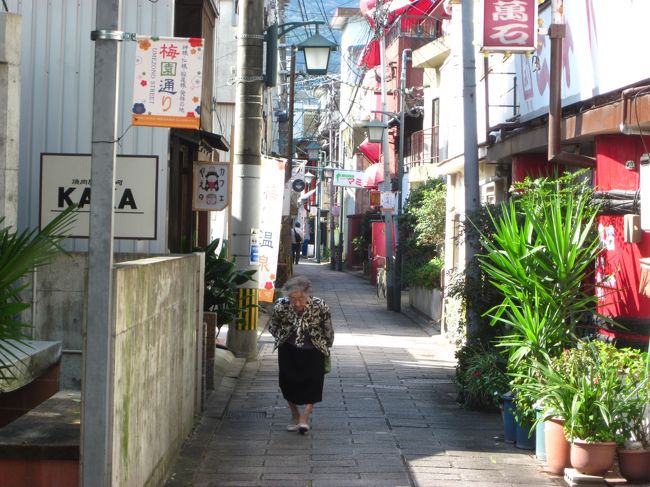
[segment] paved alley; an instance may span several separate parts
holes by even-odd
[[[273,339],[266,331],[260,336],[258,360],[246,362],[236,360],[209,400],[208,408],[192,436],[185,444],[167,486],[238,486],[318,487],[389,486],[475,487],[565,485],[561,478],[547,475],[531,452],[520,450],[499,440],[502,431],[500,415],[466,411],[457,406],[451,377],[454,372],[453,351],[436,332],[399,313],[387,311],[385,300],[378,300],[373,285],[356,275],[329,270],[329,265],[304,261],[294,269],[295,274],[308,276],[314,284],[314,294],[324,298],[331,307],[336,335],[332,356],[332,372],[326,376],[323,402],[317,405],[312,416],[312,430],[303,436],[284,430],[291,416],[277,384],[277,355],[273,350]]]

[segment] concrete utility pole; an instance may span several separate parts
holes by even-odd
[[[98,0],[96,8],[96,29],[91,36],[95,41],[95,50],[91,174],[92,203],[90,213],[88,265],[87,319],[83,357],[81,419],[81,485],[87,487],[101,487],[111,485],[112,429],[113,425],[112,410],[114,363],[114,325],[112,303],[112,282],[114,221],[113,217],[118,103],[119,97],[118,89],[121,33],[119,29],[121,9],[121,0]]]
[[[463,80],[464,146],[464,161],[465,229],[469,228],[470,223],[468,216],[480,208],[478,180],[478,153],[476,113],[476,83],[475,72],[476,66],[475,57],[473,15],[474,1],[463,1],[462,6]],[[476,278],[476,273],[471,264],[477,251],[478,243],[475,239],[468,239],[465,231],[465,262],[466,282]],[[466,318],[467,336],[474,336],[478,330],[479,324],[479,317],[477,311],[471,307],[467,307]]]
[[[386,269],[386,288],[387,310],[393,310],[394,306],[393,253],[393,224],[392,211],[384,212],[382,207],[382,211],[384,218],[385,237]],[[381,21],[380,58],[381,80],[381,104],[382,115],[384,123],[388,124],[389,116],[387,110],[386,68],[385,61],[385,35],[384,24],[386,21],[386,13],[383,11]],[[384,179],[381,185],[381,192],[390,192],[392,189],[391,178],[390,179],[388,128],[385,128],[382,140],[383,168]]]
[[[239,2],[239,12],[236,92],[235,123],[233,153],[233,184],[231,214],[231,248],[238,270],[258,270],[257,256],[254,249],[252,230],[259,228],[259,195],[261,168],[261,137],[263,128],[262,121],[264,14],[263,2],[259,0],[245,0]],[[257,352],[257,338],[258,312],[256,307],[245,307],[236,323],[231,325],[227,337],[227,346],[235,355],[243,357],[254,357]],[[258,305],[258,273],[254,280],[245,284],[239,290],[239,300],[247,305]]]
[[[399,233],[399,226],[402,213],[402,207],[404,167],[405,111],[405,107],[407,70],[412,58],[412,50],[408,48],[402,52],[402,61],[399,90],[400,94],[399,157],[397,167],[398,194],[397,205],[396,245],[394,279],[394,288],[395,296],[393,302],[393,311],[401,312],[401,286],[402,264],[402,250]]]

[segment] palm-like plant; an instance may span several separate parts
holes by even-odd
[[[576,341],[576,327],[587,313],[594,313],[597,300],[596,294],[585,288],[596,258],[601,249],[594,225],[597,209],[590,200],[591,191],[585,182],[580,182],[578,173],[553,180],[543,179],[524,184],[520,196],[502,206],[500,215],[493,219],[495,230],[494,235],[482,235],[482,244],[486,254],[481,256],[481,266],[493,284],[505,296],[502,301],[487,312],[494,324],[504,324],[508,332],[497,339],[497,345],[510,351],[508,368],[515,378],[513,389],[522,386],[516,400],[530,419],[535,415],[532,409],[534,398],[525,396],[531,390],[526,385],[525,377],[536,380],[535,363],[547,363],[549,358],[557,355]]]
[[[204,311],[217,312],[217,326],[219,330],[224,324],[228,324],[235,320],[242,308],[249,308],[254,305],[238,305],[238,287],[245,283],[254,279],[255,270],[243,271],[237,270],[234,260],[228,259],[225,244],[219,250],[220,239],[215,239],[205,248],[196,248],[195,251],[205,252],[205,268]]]
[[[36,267],[49,263],[57,253],[64,251],[60,245],[62,240],[66,238],[76,217],[74,207],[70,207],[59,215],[41,231],[33,230],[16,231],[9,226],[4,226],[4,217],[0,218],[0,381],[4,382],[14,378],[9,364],[17,359],[16,350],[27,348],[25,340],[29,338],[27,331],[30,325],[21,322],[18,315],[31,305],[20,301],[20,294],[29,286],[29,282],[23,282],[25,277]]]

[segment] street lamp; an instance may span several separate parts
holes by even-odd
[[[305,148],[307,153],[308,165],[306,169],[314,166],[310,164],[316,163],[316,175],[313,174],[306,171],[304,176],[305,180],[309,185],[316,176],[316,213],[314,229],[314,240],[315,258],[317,263],[321,263],[321,231],[320,227],[321,207],[321,181],[320,172],[321,168],[318,164],[321,149],[320,145],[313,141],[311,141]]]
[[[384,122],[376,120],[373,120],[368,122],[365,126],[367,130],[368,140],[374,143],[381,143],[383,139],[385,129],[389,126]]]
[[[330,51],[337,50],[338,45],[328,40],[317,32],[317,33],[294,47],[299,51],[303,51],[305,58],[305,67],[307,74],[314,75],[319,75],[326,74],[329,61]],[[297,28],[309,25],[319,25],[325,23],[322,21],[309,21],[307,22],[292,22],[279,25],[276,23],[271,25],[266,29],[264,39],[267,43],[265,84],[269,87],[276,87],[277,79],[277,57],[278,39]]]
[[[393,226],[392,209],[385,211],[382,207],[383,221],[384,219],[385,247],[386,288],[387,310],[395,310],[394,300],[393,263]],[[388,124],[382,121],[372,120],[365,125],[368,135],[369,142],[378,142],[382,143],[383,163],[383,179],[381,191],[385,193],[391,190],[390,172],[389,168],[387,132]],[[385,116],[389,113],[385,111],[381,111]]]

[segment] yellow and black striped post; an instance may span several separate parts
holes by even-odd
[[[235,325],[235,329],[239,331],[257,331],[259,314],[258,311],[258,289],[239,288],[238,293],[238,303],[239,311]]]

